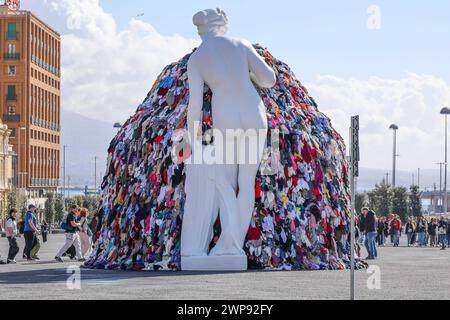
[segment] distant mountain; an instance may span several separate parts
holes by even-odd
[[[360,171],[360,175],[358,179],[357,187],[358,191],[365,191],[373,189],[376,183],[380,183],[387,178],[386,173],[389,173],[389,183],[392,183],[392,170],[361,168]],[[435,186],[438,191],[439,188],[439,169],[420,169],[420,190],[433,190]],[[405,171],[399,170],[396,174],[396,185],[399,186],[410,187],[414,183],[416,186],[418,182],[418,174],[417,170],[413,171]]]
[[[61,124],[62,128],[61,145],[67,145],[66,154],[66,182],[70,175],[70,186],[83,186],[87,185],[94,186],[94,157],[98,156],[97,165],[97,185],[100,184],[100,175],[104,173],[106,165],[107,149],[116,132],[112,123],[105,122],[89,118],[63,109],[61,113]],[[63,176],[62,165],[63,149],[61,146],[61,179]]]

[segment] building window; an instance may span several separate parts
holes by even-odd
[[[10,22],[9,24],[8,22],[8,27],[7,38],[10,39],[17,39],[17,35],[16,24],[15,22]]]
[[[8,115],[16,115],[16,108],[13,106],[9,106],[8,109]]]
[[[13,55],[16,53],[16,45],[14,44],[8,44],[8,54]]]
[[[7,97],[8,101],[16,101],[16,86],[14,85],[8,85]]]
[[[16,76],[17,72],[16,66],[12,65],[11,65],[9,66],[8,67],[8,76]]]

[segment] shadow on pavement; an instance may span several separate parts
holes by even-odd
[[[208,272],[174,271],[142,271],[138,272],[134,271],[106,270],[98,270],[81,268],[80,271],[81,277],[81,281],[96,282],[113,282],[123,280],[129,280],[143,278],[168,277],[189,276],[198,276],[226,274],[237,274],[242,272]],[[72,273],[72,269],[68,269],[69,265],[65,265],[58,268],[53,268],[36,270],[22,271],[18,271],[0,272],[0,284],[29,284],[52,283],[65,282]],[[251,270],[243,273],[270,272],[273,271]],[[35,264],[55,264],[58,262],[40,262]]]

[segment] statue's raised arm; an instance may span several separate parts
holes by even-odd
[[[246,40],[242,40],[242,42],[247,49],[247,54],[250,74],[251,80],[255,82],[259,87],[266,88],[272,88],[276,83],[276,76],[274,70],[269,66],[266,63],[260,55],[255,50],[250,42]]]

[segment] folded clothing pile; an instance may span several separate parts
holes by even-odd
[[[271,89],[256,88],[266,106],[269,129],[266,154],[275,174],[267,175],[260,174],[256,177],[255,200],[255,210],[244,247],[247,254],[250,268],[278,270],[307,270],[344,269],[349,267],[349,254],[348,233],[350,205],[344,143],[342,138],[332,127],[329,119],[317,109],[317,105],[286,64],[276,59],[267,50],[256,44],[255,49],[277,73],[277,85]],[[136,112],[122,127],[109,146],[107,169],[102,185],[102,204],[103,218],[94,253],[86,263],[86,267],[102,269],[129,269],[180,270],[180,239],[185,197],[184,187],[185,175],[183,162],[175,163],[172,156],[178,137],[173,133],[180,129],[185,129],[189,92],[187,72],[188,55],[179,61],[166,67],[157,79],[148,95]],[[205,86],[203,112],[203,131],[213,127],[211,104],[212,92]],[[278,151],[274,152],[270,147],[273,129],[278,131]],[[220,235],[220,216],[215,226],[212,248]],[[362,261],[357,267],[366,266]]]

